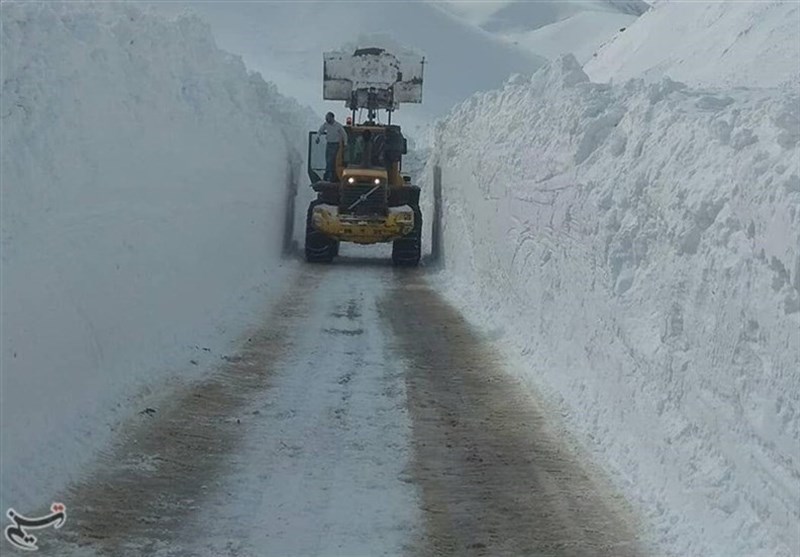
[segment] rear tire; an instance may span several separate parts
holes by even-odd
[[[422,216],[419,206],[412,206],[414,213],[414,227],[406,236],[393,242],[392,257],[393,264],[396,266],[409,267],[418,267],[421,257]]]
[[[305,257],[307,262],[312,263],[331,263],[338,250],[338,243],[313,227],[313,208],[322,203],[316,199],[310,203],[307,213],[305,240]]]

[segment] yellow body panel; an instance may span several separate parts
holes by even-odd
[[[392,208],[386,217],[374,216],[368,217],[344,215],[340,215],[336,206],[332,205],[317,205],[313,211],[313,226],[328,236],[340,241],[351,242],[361,244],[370,244],[388,242],[398,239],[412,231],[414,224],[414,217],[413,210],[407,206]]]
[[[386,170],[369,168],[349,167],[342,170],[342,180],[345,181],[349,178],[352,177],[359,181],[372,182],[375,178],[380,179],[384,184],[387,178],[387,174]]]

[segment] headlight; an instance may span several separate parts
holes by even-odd
[[[355,182],[355,178],[351,177],[347,179],[348,184],[354,184]]]
[[[376,185],[380,185],[381,184],[381,180],[379,178],[375,178],[373,183]]]

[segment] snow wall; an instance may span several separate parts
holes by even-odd
[[[787,556],[800,554],[800,392],[800,99],[795,89],[696,91],[669,80],[650,85],[634,80],[615,86],[592,83],[571,55],[562,57],[530,78],[513,77],[501,90],[477,95],[461,104],[438,126],[424,186],[427,205],[432,203],[434,165],[441,169],[443,225],[440,282],[450,297],[490,336],[520,355],[524,379],[562,412],[566,424],[639,509],[655,554],[720,556]]]
[[[212,368],[249,325],[256,322],[279,288],[286,265],[281,260],[289,182],[307,183],[303,165],[308,113],[257,75],[248,73],[240,59],[217,49],[207,26],[195,18],[162,19],[128,5],[2,4],[2,258],[2,508],[34,509],[48,506],[54,495],[109,437],[118,422],[142,409],[146,396],[167,386],[168,379],[192,379]]]

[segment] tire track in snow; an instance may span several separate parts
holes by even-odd
[[[76,502],[70,506],[70,521],[62,539],[52,541],[49,548],[43,539],[41,545],[45,554],[74,555],[151,555],[182,545],[177,538],[188,518],[203,511],[203,501],[225,473],[232,455],[236,454],[243,437],[243,428],[236,416],[259,393],[269,388],[275,368],[290,344],[287,337],[292,325],[307,312],[309,295],[324,278],[324,272],[312,273],[302,272],[265,318],[264,325],[248,334],[241,349],[209,377],[169,396],[162,408],[146,422],[129,427],[115,447],[96,464],[95,471],[71,487],[62,499]]]
[[[392,268],[386,259],[341,258],[332,268],[314,265],[306,267],[308,273],[326,272],[325,278],[311,298],[309,315],[294,326],[289,349],[270,387],[247,408],[246,415],[259,414],[247,420],[247,438],[225,471],[227,475],[205,505],[214,522],[200,515],[184,530],[185,552],[174,554],[216,557],[260,557],[267,556],[308,557],[395,557],[415,554],[408,549],[418,537],[421,521],[417,492],[407,468],[411,460],[410,421],[406,411],[405,368],[389,347],[386,327],[377,312],[376,303],[392,285]]]
[[[396,336],[398,353],[408,359],[407,386],[410,413],[413,421],[415,457],[414,474],[423,495],[427,526],[427,541],[417,554],[428,555],[618,557],[641,555],[635,536],[619,502],[602,492],[570,451],[547,427],[547,417],[534,400],[525,394],[528,390],[503,373],[499,358],[465,323],[462,317],[426,285],[421,275],[408,275],[382,303],[382,315],[391,323]]]
[[[244,557],[267,555],[353,555],[630,556],[639,554],[632,532],[616,510],[616,502],[601,494],[561,441],[546,429],[546,416],[501,369],[499,358],[466,326],[460,315],[428,287],[421,270],[398,270],[352,258],[331,267],[307,266],[250,342],[212,377],[168,398],[173,404],[123,436],[119,445],[99,464],[97,473],[75,486],[64,500],[73,501],[66,543],[57,547],[59,555],[130,555]]]

